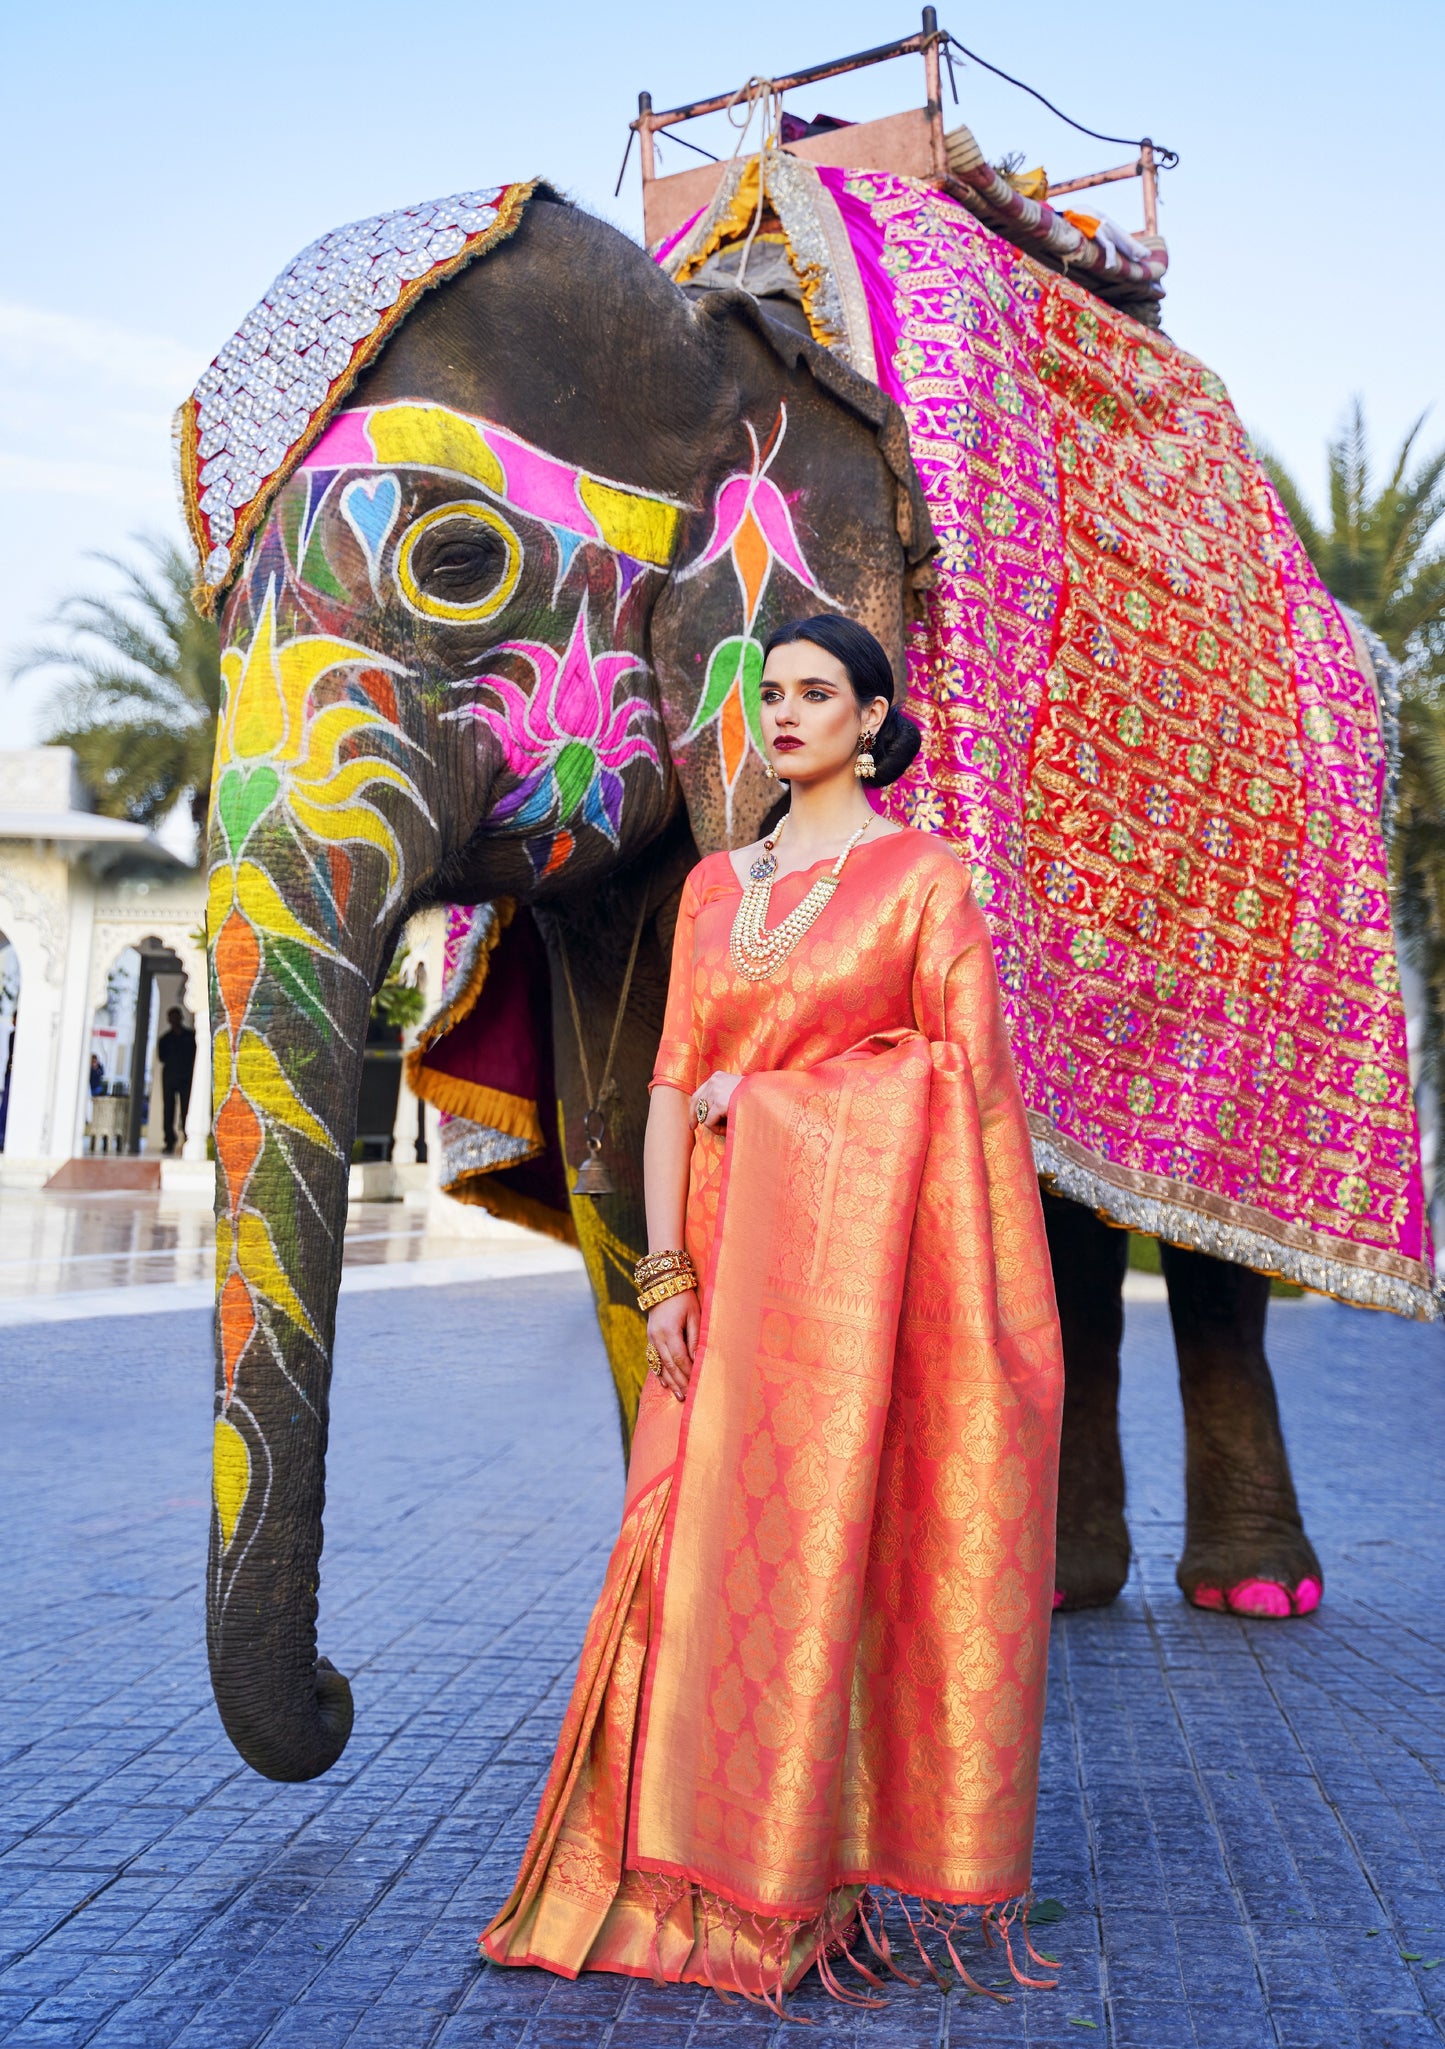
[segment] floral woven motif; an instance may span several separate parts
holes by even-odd
[[[900,177],[822,172],[843,213],[873,311],[880,380],[900,397],[941,549],[929,618],[910,651],[910,708],[925,727],[925,748],[885,808],[965,849],[993,937],[1039,1166],[1059,1189],[1119,1221],[1355,1301],[1425,1317],[1437,1312],[1379,822],[1386,766],[1377,696],[1342,619],[1292,531],[1219,379],[1179,348],[1018,254],[936,190]]]

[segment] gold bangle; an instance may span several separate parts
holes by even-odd
[[[664,1282],[679,1279],[689,1285],[696,1286],[696,1271],[686,1251],[668,1252],[648,1256],[638,1261],[634,1273],[634,1283],[640,1295],[648,1292]]]
[[[695,1270],[689,1254],[684,1249],[659,1251],[645,1255],[636,1262],[633,1278],[635,1287],[642,1291],[671,1273],[684,1273],[695,1277]]]
[[[639,1311],[645,1315],[664,1301],[682,1293],[694,1290],[696,1286],[696,1279],[690,1275],[676,1274],[661,1280],[638,1295]]]

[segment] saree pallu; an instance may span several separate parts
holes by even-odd
[[[1008,1058],[975,1066],[964,1043],[887,1030],[811,1067],[749,1074],[732,1097],[726,1141],[702,1136],[689,1209],[689,1246],[703,1276],[703,1319],[691,1391],[682,1409],[650,1381],[638,1420],[623,1522],[515,1892],[481,1939],[494,1961],[620,1971],[774,1998],[849,1938],[866,1887],[952,1909],[1010,1909],[1028,1890],[1052,1586],[1056,1466],[1062,1375],[1057,1322],[1028,1135]],[[964,956],[971,985],[953,1003],[981,1018],[998,1010],[987,947]]]

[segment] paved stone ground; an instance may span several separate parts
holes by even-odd
[[[338,1769],[310,1787],[273,1787],[239,1766],[208,1704],[200,1628],[209,1406],[206,1317],[200,1312],[0,1331],[0,2037],[6,2044],[192,2049],[744,2049],[744,2045],[1114,2044],[1119,2049],[1420,2049],[1445,2039],[1445,1807],[1445,1626],[1439,1566],[1445,1343],[1439,1332],[1310,1302],[1275,1307],[1272,1344],[1301,1490],[1329,1583],[1319,1617],[1281,1626],[1194,1615],[1171,1585],[1180,1516],[1178,1408],[1162,1307],[1130,1307],[1126,1423],[1139,1567],[1116,1608],[1056,1623],[1036,1881],[1068,1910],[1042,1945],[1065,1962],[1060,1989],[1009,2004],[899,1987],[887,2011],[855,2016],[805,1989],[795,2004],[808,2029],[688,1990],[480,1968],[473,1938],[510,1885],[613,1529],[621,1490],[610,1394],[581,1282],[566,1276],[342,1299],[322,1645],[356,1684],[358,1730]],[[1007,1982],[973,1941],[970,1959],[987,1981]]]

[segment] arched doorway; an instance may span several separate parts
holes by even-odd
[[[18,954],[4,933],[0,931],[0,1153],[4,1150],[9,1111],[20,988],[20,970]]]
[[[164,1056],[163,1042],[177,1013],[181,1034],[190,1034],[193,1063],[195,1018],[184,1000],[187,978],[179,958],[161,938],[149,936],[121,949],[107,972],[106,997],[93,1015],[90,1051],[91,1093],[90,1142],[92,1150],[158,1156],[165,1148],[167,1107],[170,1111],[173,1150],[183,1132],[192,1068],[185,1066],[182,1087],[176,1079],[181,1070]]]

